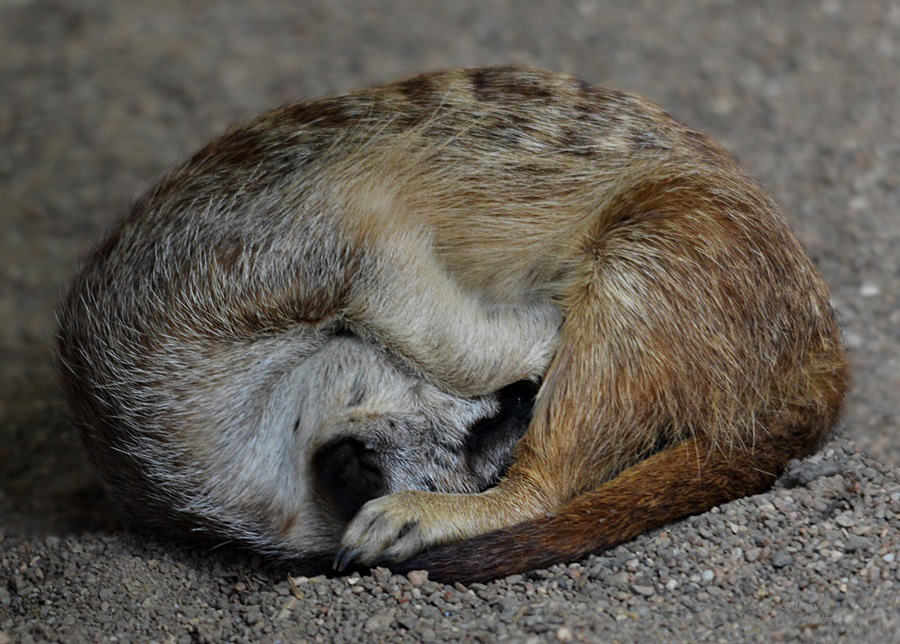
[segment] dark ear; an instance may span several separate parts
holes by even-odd
[[[526,381],[518,381],[496,392],[501,408],[496,416],[481,420],[472,427],[465,444],[465,455],[471,471],[484,479],[481,483],[484,488],[494,485],[505,473],[512,461],[515,448],[520,438],[524,435],[531,420],[535,398],[541,385]]]
[[[366,448],[362,442],[349,436],[333,439],[318,449],[314,454],[312,460],[313,475],[316,486],[333,504],[340,518],[349,521],[367,501],[386,494],[386,487],[384,476],[374,451]]]

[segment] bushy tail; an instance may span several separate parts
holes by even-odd
[[[506,529],[432,549],[394,567],[397,572],[426,569],[433,580],[444,582],[482,582],[555,564],[571,562],[630,540],[647,531],[677,520],[701,513],[728,501],[763,492],[773,483],[789,459],[808,450],[808,433],[800,431],[792,441],[792,432],[755,448],[723,453],[701,439],[690,439],[668,448],[633,466],[599,488],[574,498],[555,513]]]

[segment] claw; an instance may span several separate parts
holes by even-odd
[[[339,572],[343,572],[350,563],[360,554],[359,550],[348,546],[344,546],[339,549],[335,556],[333,564],[333,569]]]

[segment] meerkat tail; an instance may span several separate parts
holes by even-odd
[[[395,572],[425,569],[433,580],[443,582],[482,582],[553,565],[575,561],[631,540],[648,531],[687,517],[702,513],[720,504],[766,491],[781,473],[784,463],[798,453],[807,452],[808,434],[803,431],[784,431],[779,442],[767,441],[758,447],[724,452],[703,439],[689,439],[670,447],[627,469],[614,479],[573,499],[554,513],[496,532],[431,549],[396,566]]]

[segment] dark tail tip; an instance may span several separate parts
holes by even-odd
[[[428,570],[429,579],[443,583],[481,583],[566,561],[571,557],[560,549],[558,544],[554,545],[548,536],[554,534],[555,527],[551,518],[543,518],[477,537],[436,547],[392,567],[395,572],[403,574],[413,570]]]

